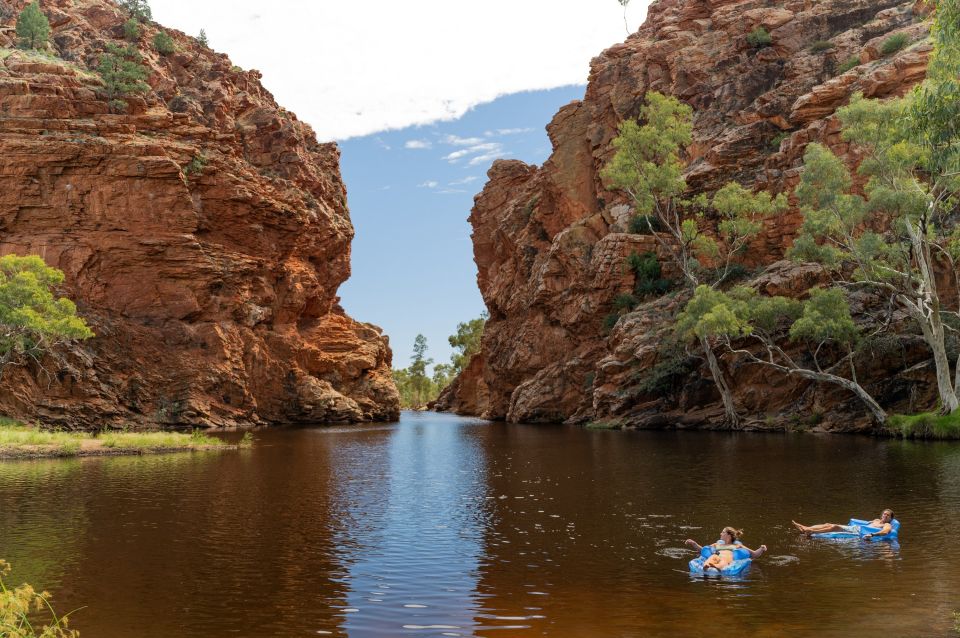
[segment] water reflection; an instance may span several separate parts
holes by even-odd
[[[0,464],[0,554],[15,564],[18,577],[55,590],[61,608],[86,607],[74,620],[87,637],[239,635],[421,636],[805,636],[876,631],[899,636],[946,634],[960,588],[959,555],[951,531],[960,511],[960,446],[834,437],[675,432],[592,432],[575,428],[492,424],[435,414],[405,414],[400,424],[355,427],[278,429],[257,433],[254,449],[238,452]],[[690,578],[686,537],[709,544],[727,524],[745,528],[747,545],[771,547],[739,580]],[[808,540],[792,530],[790,519],[819,522],[866,515],[891,506],[903,522],[901,544]]]

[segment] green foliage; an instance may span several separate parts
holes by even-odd
[[[620,313],[615,312],[609,314],[604,317],[602,324],[602,330],[604,334],[609,334],[615,327],[620,318]]]
[[[670,280],[663,278],[661,266],[654,252],[645,252],[641,254],[632,251],[626,261],[626,265],[634,274],[634,294],[641,299],[653,296],[661,296],[670,290],[675,283]]]
[[[206,48],[209,48],[209,44],[208,37],[206,33],[205,29],[201,29],[197,40],[200,45]]]
[[[689,355],[679,344],[669,343],[658,354],[657,363],[637,376],[636,390],[645,394],[657,396],[668,396],[674,394],[680,389],[682,381],[695,370],[698,365],[697,359]]]
[[[5,579],[11,573],[11,566],[4,560],[0,559],[0,636],[7,638],[78,638],[79,632],[68,629],[68,621],[69,613],[62,616],[57,615],[50,603],[51,596],[47,591],[37,592],[30,584],[24,584],[12,589],[7,586]],[[40,621],[36,614],[41,614],[50,620],[43,619],[44,626],[36,628],[33,623]]]
[[[782,142],[791,136],[791,133],[787,131],[781,131],[774,136],[771,140],[770,145],[773,150],[779,151]]]
[[[485,311],[480,317],[458,325],[456,334],[448,337],[449,345],[456,350],[451,356],[452,367],[454,376],[460,374],[467,366],[472,357],[480,351],[482,336],[488,315]]]
[[[888,424],[888,433],[907,438],[932,439],[960,439],[960,412],[955,412],[948,414],[942,414],[929,412],[912,415],[891,415]]]
[[[641,109],[641,117],[646,123],[642,126],[632,120],[622,122],[619,127],[619,136],[612,141],[616,152],[612,160],[604,167],[601,174],[610,187],[624,190],[632,196],[638,214],[650,215],[659,201],[680,196],[686,191],[686,183],[682,175],[684,166],[679,154],[692,140],[692,110],[675,99],[656,92],[649,92],[646,96],[646,103]]]
[[[393,378],[401,397],[401,406],[405,408],[422,408],[430,401],[435,399],[440,389],[434,387],[432,380],[426,373],[427,367],[434,363],[432,359],[425,356],[428,349],[426,338],[422,334],[418,334],[415,339],[411,364],[407,369],[393,369]]]
[[[105,85],[103,91],[108,100],[116,100],[133,95],[145,94],[151,88],[146,83],[149,73],[148,69],[142,64],[142,57],[134,46],[123,48],[108,43],[107,50],[101,56],[97,71]]]
[[[805,341],[816,343],[829,341],[852,346],[859,340],[859,332],[851,317],[849,305],[841,288],[822,289],[816,288],[811,291],[810,297],[803,305],[802,315],[796,319],[789,332],[791,338],[797,341]]]
[[[123,24],[124,36],[127,41],[136,42],[141,38],[140,22],[134,18],[130,18]]]
[[[839,75],[847,72],[861,64],[859,56],[852,56],[845,61],[837,68],[837,74]]]
[[[766,47],[772,44],[772,37],[768,31],[762,26],[756,28],[747,35],[747,41],[750,46],[757,49]]]
[[[201,175],[208,164],[210,162],[203,151],[195,154],[189,163],[183,168],[184,175],[188,177],[195,175]]]
[[[834,49],[836,45],[828,40],[818,40],[811,45],[809,49],[811,53],[819,53],[828,51]]]
[[[141,22],[146,22],[152,20],[152,12],[148,0],[118,0],[118,4],[129,13],[130,16]]]
[[[93,337],[92,332],[76,314],[76,307],[70,299],[55,296],[54,291],[64,280],[63,272],[47,266],[39,256],[6,255],[0,259],[0,367],[13,363],[21,363],[28,358],[38,359],[61,343]]]
[[[663,226],[658,217],[651,215],[634,215],[629,222],[628,231],[633,234],[646,235],[663,231]]]
[[[883,56],[887,56],[897,52],[904,48],[909,42],[909,38],[907,34],[903,33],[898,33],[886,38],[881,45],[880,52]]]
[[[176,52],[176,46],[172,37],[165,31],[161,30],[154,36],[153,45],[155,50],[162,55],[166,56]]]
[[[26,49],[44,49],[49,41],[50,29],[49,21],[39,8],[39,0],[34,0],[23,9],[16,22],[16,33],[19,38],[20,46]]]

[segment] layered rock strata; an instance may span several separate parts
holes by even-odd
[[[185,34],[169,30],[177,51],[164,57],[150,45],[160,25],[144,24],[136,44],[149,70],[149,92],[122,105],[108,103],[95,68],[108,43],[123,45],[124,13],[106,0],[46,0],[41,4],[53,28],[48,56],[14,50],[13,23],[27,0],[0,1],[0,231],[0,253],[39,254],[66,273],[65,291],[98,336],[38,366],[5,371],[0,393],[0,413],[71,428],[176,425],[213,426],[291,422],[345,422],[392,419],[398,415],[399,398],[390,377],[391,351],[379,328],[350,319],[338,304],[337,288],[350,275],[350,243],[353,236],[336,144],[319,144],[310,127],[276,104],[255,70],[245,71]]]
[[[610,333],[602,327],[616,294],[632,290],[634,276],[623,267],[630,252],[659,251],[654,238],[624,232],[633,213],[625,196],[606,190],[599,173],[612,154],[619,121],[637,118],[646,92],[653,90],[675,96],[694,108],[694,137],[686,176],[692,193],[711,192],[731,179],[756,189],[790,193],[797,182],[804,149],[812,141],[824,143],[855,165],[855,152],[841,139],[836,112],[856,91],[874,99],[901,95],[923,79],[930,49],[928,10],[923,4],[898,0],[659,0],[650,5],[648,19],[636,34],[593,59],[585,98],[562,108],[547,128],[554,152],[541,168],[510,160],[496,162],[470,216],[479,286],[490,314],[482,344],[482,359],[441,397],[439,408],[519,422],[611,420],[624,425],[721,427],[724,414],[706,368],[697,360],[677,361],[678,373],[668,380],[670,388],[652,392],[641,382],[662,358],[671,317],[684,299],[682,293],[649,303],[623,318]],[[849,395],[733,362],[725,361],[739,404],[755,427],[780,427],[815,414],[818,428],[861,429],[870,427],[865,413]],[[923,358],[918,350],[904,353],[871,377],[897,388],[884,394],[886,402],[923,404]],[[747,266],[760,269],[783,258],[802,220],[795,208],[770,221],[747,253]],[[810,276],[803,268],[781,262],[765,276],[799,295]],[[747,34],[761,26],[772,36],[772,46],[757,49],[749,44]],[[888,36],[903,33],[910,44],[884,57],[881,46]]]

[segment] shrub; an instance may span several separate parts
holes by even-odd
[[[124,37],[127,41],[134,42],[138,41],[141,35],[140,28],[140,23],[134,18],[130,18],[123,24]]]
[[[628,228],[629,232],[633,234],[647,235],[653,232],[662,232],[663,226],[658,217],[651,215],[637,215],[631,218]]]
[[[107,98],[112,101],[132,95],[147,93],[149,88],[145,81],[149,75],[149,71],[142,63],[142,58],[137,50],[132,46],[121,48],[112,44],[107,44],[107,51],[101,55],[97,71],[104,83],[104,92]]]
[[[629,312],[637,305],[638,300],[634,295],[627,293],[621,293],[614,298],[613,305],[616,310],[622,312]]]
[[[184,167],[183,171],[186,176],[203,174],[202,173],[209,161],[202,151],[194,156],[188,164]]]
[[[697,367],[697,359],[689,355],[679,346],[673,344],[665,348],[660,354],[660,358],[656,364],[638,375],[636,389],[642,393],[662,396],[673,394],[678,388],[679,382]]]
[[[608,334],[613,330],[620,318],[620,313],[612,313],[605,316],[602,324],[603,332]]]
[[[15,638],[75,638],[79,636],[79,632],[67,629],[68,615],[58,616],[50,604],[50,594],[44,591],[38,593],[30,584],[24,584],[10,590],[2,579],[12,571],[10,564],[0,558],[0,636]],[[51,616],[42,629],[35,628],[32,623],[39,620],[34,611]]]
[[[843,63],[838,67],[837,71],[838,75],[845,73],[850,70],[860,65],[860,61],[859,56],[852,56]]]
[[[118,4],[129,13],[131,17],[141,22],[152,21],[152,12],[148,0],[118,0]]]
[[[880,48],[881,54],[885,56],[890,55],[904,48],[909,42],[909,37],[904,33],[899,33],[891,36],[884,40]]]
[[[20,40],[20,46],[26,49],[40,49],[46,47],[50,33],[50,23],[40,9],[38,0],[34,0],[23,9],[16,22],[16,33]]]
[[[156,51],[162,55],[166,56],[175,52],[176,48],[173,38],[169,34],[164,31],[159,31],[155,36],[153,40],[153,44]]]
[[[791,133],[787,131],[781,131],[774,136],[771,140],[770,144],[772,149],[776,151],[779,151],[782,142],[786,139],[790,137]]]
[[[751,47],[759,49],[768,46],[772,43],[772,37],[768,31],[762,26],[756,28],[747,35],[747,42]]]
[[[626,262],[629,269],[633,271],[635,276],[634,294],[641,298],[652,296],[659,296],[667,292],[672,286],[672,282],[662,277],[661,267],[655,253],[647,252],[640,254],[633,252],[628,257]]]
[[[835,48],[835,44],[827,40],[819,40],[810,45],[810,52],[815,53],[819,53],[827,51]]]
[[[197,40],[199,44],[205,48],[208,48],[209,46],[208,38],[205,29],[201,29],[198,36]]]

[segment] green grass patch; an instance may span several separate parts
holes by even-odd
[[[852,56],[843,63],[838,67],[837,72],[838,74],[842,74],[860,65],[861,64],[859,56]]]
[[[819,53],[827,51],[835,48],[835,44],[827,40],[818,40],[811,45],[809,50],[813,53]]]
[[[617,430],[622,429],[622,422],[611,420],[602,420],[600,421],[592,421],[587,423],[585,427],[590,430]]]
[[[907,34],[903,33],[899,33],[891,36],[884,40],[880,48],[881,55],[887,56],[897,52],[904,48],[909,42],[909,38]]]
[[[188,433],[163,431],[159,432],[106,431],[96,434],[77,432],[51,431],[32,426],[4,417],[0,417],[0,456],[11,457],[52,456],[72,456],[103,453],[115,454],[122,452],[138,453],[222,448],[251,447],[253,438],[249,432],[235,445],[210,436],[199,430]]]
[[[104,447],[114,449],[151,450],[195,448],[200,447],[227,447],[228,445],[220,440],[206,435],[199,430],[194,430],[192,434],[176,432],[104,432],[97,436]]]
[[[914,415],[892,415],[888,422],[888,429],[892,435],[908,438],[935,439],[960,439],[960,411],[945,415],[933,412],[927,412]]]

